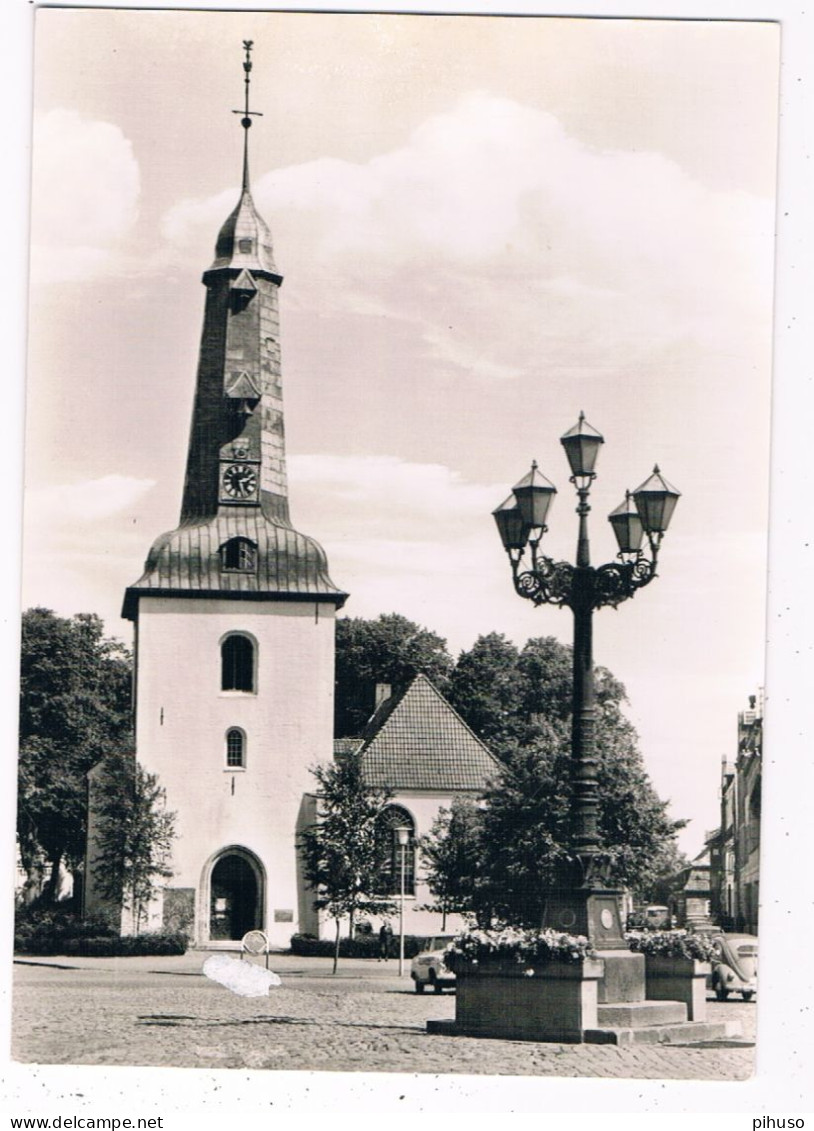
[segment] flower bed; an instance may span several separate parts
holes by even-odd
[[[653,932],[630,932],[626,937],[631,950],[644,954],[646,995],[648,1000],[680,1001],[687,1006],[688,1021],[704,1021],[706,1014],[706,978],[710,971],[709,961],[713,953],[712,942],[707,936],[689,933],[685,929]]]
[[[631,951],[649,956],[657,956],[667,958],[680,958],[709,963],[714,953],[714,948],[709,936],[689,932],[682,929],[659,931],[630,931],[625,936]]]
[[[472,972],[484,966],[521,969],[526,976],[533,976],[536,967],[545,967],[553,963],[576,964],[596,955],[587,938],[547,929],[541,930],[525,930],[507,928],[499,931],[473,930],[462,933],[444,951],[444,964],[457,974]]]

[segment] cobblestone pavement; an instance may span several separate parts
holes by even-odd
[[[181,959],[19,959],[15,964],[13,1055],[16,1060],[44,1064],[87,1064],[303,1070],[371,1071],[664,1079],[740,1080],[753,1073],[755,1003],[709,1001],[709,1019],[739,1020],[743,1038],[700,1047],[563,1045],[426,1034],[427,1018],[454,1018],[454,994],[416,996],[408,976],[398,979],[396,965],[346,961],[338,977],[331,977],[329,962],[273,955],[272,966],[282,975],[283,985],[268,998],[240,999],[200,974],[203,955],[190,954]]]

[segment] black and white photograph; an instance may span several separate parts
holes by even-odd
[[[666,1082],[674,1097],[704,1081],[748,1088],[759,1082],[766,988],[757,971],[765,908],[789,897],[760,872],[776,823],[765,820],[765,783],[794,772],[772,740],[772,702],[790,699],[765,658],[778,441],[772,436],[784,38],[780,19],[606,17],[535,12],[240,11],[55,5],[34,13],[30,169],[22,484],[16,779],[10,1039],[14,1073],[40,1066],[205,1070],[208,1080],[250,1078],[265,1093],[295,1073]]]

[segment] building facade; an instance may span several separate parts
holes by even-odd
[[[759,696],[750,696],[748,710],[738,713],[737,754],[734,761],[724,760],[722,764],[720,826],[707,836],[710,855],[710,892],[712,917],[725,929],[757,934],[759,915],[759,875],[763,721],[762,703]]]

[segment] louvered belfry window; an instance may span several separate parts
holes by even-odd
[[[221,645],[222,674],[221,685],[223,691],[234,691],[253,692],[255,688],[255,650],[253,641],[244,635],[235,634],[227,637]]]
[[[237,537],[229,540],[220,547],[221,563],[221,568],[226,571],[251,573],[257,569],[257,547],[250,539]]]

